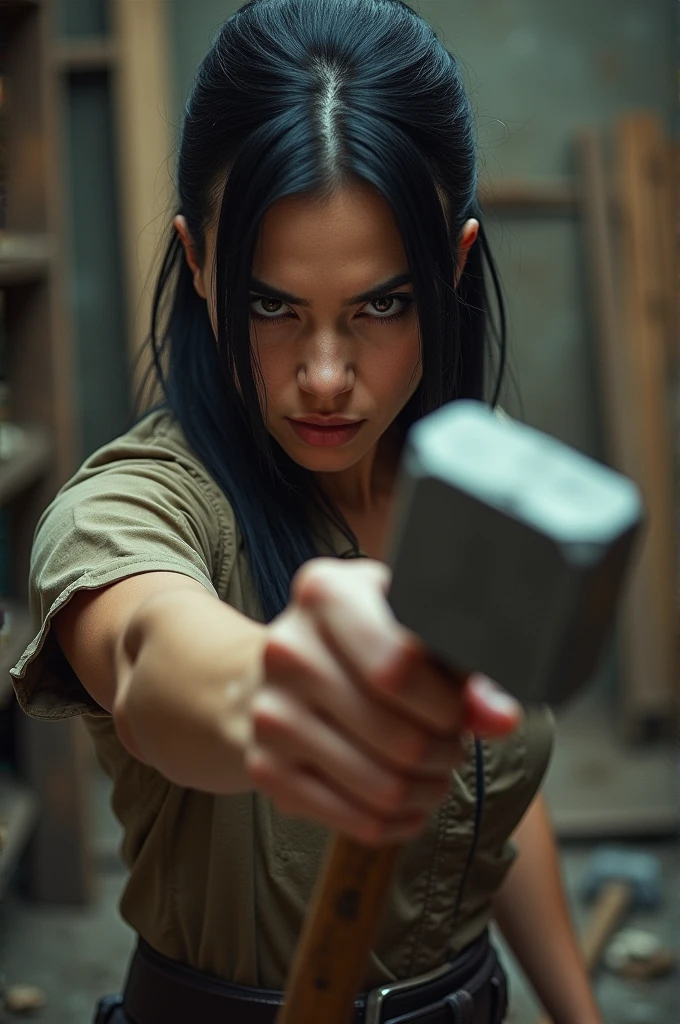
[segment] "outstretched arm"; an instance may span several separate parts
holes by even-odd
[[[494,901],[494,913],[500,929],[544,1006],[556,1024],[601,1024],[601,1016],[594,1001],[571,921],[563,885],[556,842],[543,797],[539,794],[534,800],[513,837],[518,849],[518,856]]]

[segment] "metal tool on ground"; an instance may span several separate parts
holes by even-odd
[[[615,935],[606,950],[604,957],[604,964],[611,971],[626,979],[644,981],[661,977],[668,974],[674,969],[677,959],[671,950],[658,935],[646,930],[637,928],[625,928]]]
[[[660,905],[662,897],[662,874],[660,861],[652,855],[623,848],[605,846],[598,849],[592,857],[584,876],[581,888],[583,898],[593,906],[580,941],[581,950],[586,968],[590,972],[596,967],[608,941],[630,909],[653,910]],[[549,1017],[542,1017],[538,1024],[551,1024]]]
[[[424,418],[411,429],[403,457],[388,559],[394,570],[389,598],[398,619],[419,635],[435,657],[456,672],[481,671],[498,681],[521,700],[561,702],[586,682],[594,670],[613,621],[618,596],[641,517],[639,493],[628,480],[537,431],[496,416],[479,403],[460,400]],[[331,845],[298,946],[278,1024],[348,1024],[355,996],[362,986],[367,961],[399,848],[370,849],[338,835]]]

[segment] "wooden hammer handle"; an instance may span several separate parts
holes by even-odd
[[[277,1024],[350,1024],[355,997],[362,987],[368,956],[374,940],[387,891],[391,882],[399,846],[368,848],[338,834],[332,842],[316,887],[289,976],[284,1005],[277,1018]]]
[[[604,886],[596,901],[581,939],[580,946],[586,968],[589,973],[596,967],[607,941],[628,909],[632,896],[631,886],[622,882],[613,882]],[[552,1024],[550,1017],[543,1016],[537,1024]]]
[[[626,911],[631,901],[632,893],[630,885],[622,882],[612,882],[604,886],[595,904],[581,940],[581,949],[586,967],[589,972],[597,965],[605,945]]]

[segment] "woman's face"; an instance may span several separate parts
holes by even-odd
[[[416,389],[421,377],[418,322],[404,247],[388,204],[369,186],[341,190],[324,203],[300,196],[277,201],[265,215],[253,264],[253,286],[251,296],[251,343],[260,365],[266,393],[265,419],[270,433],[296,462],[316,472],[341,471],[362,459],[374,446]]]
[[[422,376],[418,322],[404,247],[389,205],[372,187],[360,184],[340,190],[324,202],[302,195],[278,200],[264,215],[252,269],[250,336],[253,349],[260,366],[267,399],[261,403],[268,431],[297,463],[317,473],[339,472],[351,468],[369,454],[416,389]],[[205,268],[213,267],[214,233],[207,232]],[[195,271],[196,287],[205,295],[212,295],[211,281]]]

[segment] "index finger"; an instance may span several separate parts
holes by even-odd
[[[294,580],[294,594],[300,604],[322,622],[328,635],[348,666],[355,674],[368,676],[383,672],[417,646],[417,639],[397,621],[386,599],[390,578],[389,568],[381,563],[371,560],[344,562],[334,559],[316,559],[303,567]]]
[[[431,659],[417,637],[397,621],[385,597],[384,575],[377,574],[368,562],[361,570],[354,562],[351,572],[349,566],[316,567],[312,578],[307,580],[298,597],[313,615],[321,632],[347,671],[373,693],[410,718],[414,717],[431,732],[441,735],[451,735],[459,730],[462,714],[462,692],[465,681],[458,673],[445,671]]]

